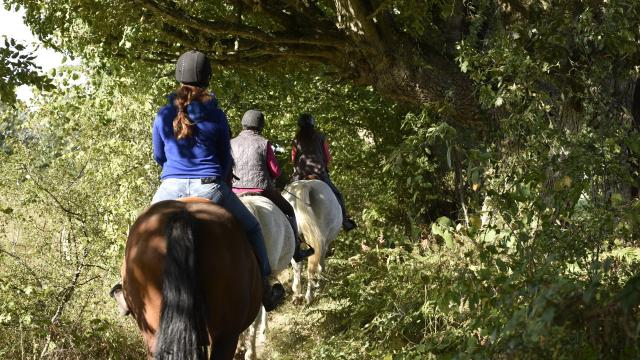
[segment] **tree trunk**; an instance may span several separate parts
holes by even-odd
[[[394,101],[415,107],[420,107],[430,103],[447,102],[451,105],[454,126],[478,125],[480,118],[480,107],[474,95],[471,82],[454,64],[443,57],[437,56],[425,56],[419,59],[417,54],[412,54],[401,48],[392,50],[381,55],[368,57],[368,67],[360,70],[358,83],[373,86],[381,95]]]

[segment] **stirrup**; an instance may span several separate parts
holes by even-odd
[[[300,262],[307,258],[315,253],[315,250],[310,246],[308,246],[308,249],[304,249],[306,250],[301,249],[301,243],[299,243],[294,252],[293,258],[295,262]]]
[[[348,218],[347,218],[343,221],[342,225],[345,231],[347,232],[356,228],[357,226],[357,225],[352,219]]]

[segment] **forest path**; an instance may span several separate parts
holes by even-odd
[[[320,327],[326,310],[335,305],[335,301],[323,294],[327,286],[332,286],[331,281],[327,281],[332,276],[331,271],[323,274],[317,299],[316,297],[310,306],[300,306],[293,304],[291,287],[292,275],[292,270],[288,269],[278,276],[287,291],[285,302],[280,307],[269,314],[267,328],[264,336],[259,335],[257,342],[257,351],[259,358],[265,360],[310,358],[309,354],[316,350],[316,345],[324,340],[324,332]],[[303,272],[303,284],[306,290],[306,266]],[[326,268],[332,268],[329,260]]]

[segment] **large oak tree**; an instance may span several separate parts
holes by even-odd
[[[482,119],[479,105],[487,91],[494,94],[509,81],[498,73],[505,70],[496,54],[516,42],[522,55],[523,69],[531,58],[543,64],[542,72],[534,75],[535,91],[547,92],[555,99],[584,91],[584,85],[576,81],[575,70],[581,70],[595,62],[614,62],[618,70],[638,64],[637,20],[632,15],[640,11],[637,2],[626,0],[607,1],[553,0],[546,1],[512,0],[222,0],[197,1],[177,0],[63,0],[46,2],[33,0],[9,0],[6,5],[18,5],[26,8],[26,22],[45,43],[76,55],[97,57],[102,61],[114,59],[121,64],[144,61],[170,65],[185,50],[198,49],[208,54],[219,66],[261,68],[268,72],[288,66],[304,71],[315,71],[361,85],[371,86],[388,99],[415,107],[430,103],[444,101],[452,105],[454,122],[459,125]],[[465,49],[472,49],[495,70],[490,78],[470,80],[465,72],[470,64],[460,57]]]
[[[41,38],[51,45],[80,54],[100,49],[102,57],[112,54],[120,57],[164,63],[172,63],[180,52],[194,48],[206,52],[218,65],[236,67],[266,67],[293,63],[305,68],[322,66],[325,73],[363,85],[373,86],[378,92],[389,99],[414,106],[447,99],[452,102],[460,121],[477,118],[478,108],[471,83],[455,62],[455,43],[469,32],[469,19],[478,11],[473,2],[432,0],[389,1],[385,0],[275,0],[189,1],[177,0],[93,1],[86,0],[45,2],[24,0],[10,2],[27,8],[27,22]]]

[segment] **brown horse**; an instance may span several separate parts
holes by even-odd
[[[152,206],[139,217],[130,230],[125,252],[125,259],[121,270],[124,298],[143,335],[147,347],[149,359],[206,359],[209,345],[211,350],[210,359],[233,359],[239,335],[254,321],[261,304],[262,284],[258,264],[251,248],[241,228],[227,211],[205,199],[192,198],[181,201],[162,201]]]

